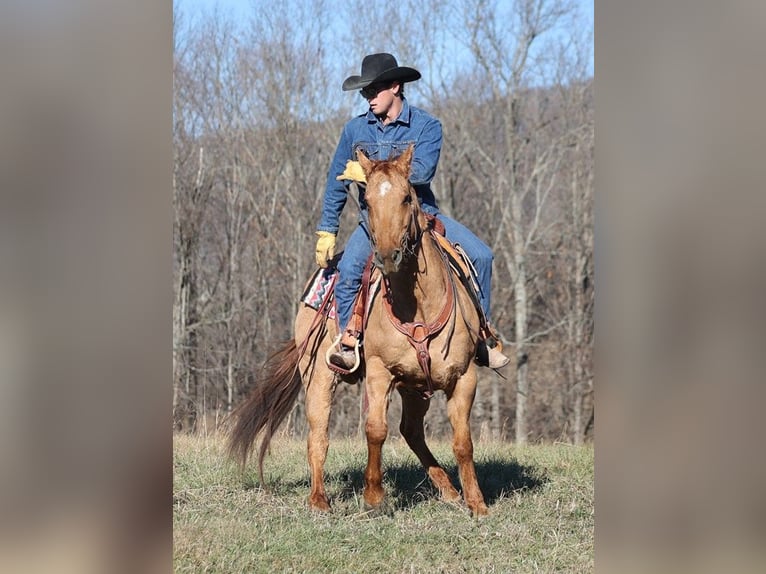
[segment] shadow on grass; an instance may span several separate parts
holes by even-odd
[[[501,497],[508,496],[515,492],[538,489],[547,481],[544,475],[533,467],[502,459],[481,460],[475,463],[479,484],[486,502],[490,506]],[[384,468],[384,484],[398,508],[409,508],[426,499],[438,499],[439,494],[420,465],[401,465],[392,467]],[[457,467],[455,463],[443,466],[453,484],[462,494]]]
[[[499,458],[479,461],[475,463],[479,484],[485,498],[485,502],[490,506],[499,499],[519,492],[536,490],[549,481],[542,469]],[[383,484],[386,491],[388,504],[398,510],[409,509],[427,500],[435,500],[439,498],[438,490],[433,486],[424,469],[418,464],[405,463],[384,466]],[[331,501],[347,501],[360,498],[363,490],[363,467],[349,467],[325,475],[326,482]],[[306,480],[282,482],[276,489],[284,494],[303,488],[310,488],[310,481]],[[443,466],[454,486],[462,493],[456,463]]]

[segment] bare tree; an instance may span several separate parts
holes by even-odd
[[[499,192],[492,198],[491,209],[500,214],[492,245],[507,270],[513,286],[516,366],[516,393],[515,438],[520,445],[527,441],[527,401],[530,390],[529,373],[529,344],[533,336],[529,332],[530,283],[528,255],[541,232],[542,214],[552,190],[556,187],[559,164],[558,142],[550,140],[542,146],[539,134],[545,127],[544,113],[531,115],[534,83],[542,79],[545,73],[534,49],[571,8],[567,3],[557,0],[528,0],[516,2],[509,7],[486,0],[466,0],[463,4],[467,42],[480,72],[476,78],[487,91],[486,97],[491,104],[492,114],[498,125],[481,140],[476,141],[473,153],[482,163],[474,172],[476,177],[483,177]]]
[[[193,132],[201,128],[203,114],[193,106],[194,95],[197,91],[189,71],[184,64],[192,49],[189,44],[180,40],[177,27],[181,24],[177,19],[174,23],[175,54],[174,69],[174,161],[173,184],[174,214],[174,246],[173,363],[174,382],[173,387],[173,411],[174,427],[191,431],[196,428],[197,414],[197,397],[200,384],[198,376],[198,356],[199,348],[198,333],[202,311],[199,295],[199,265],[198,252],[200,240],[200,231],[212,184],[203,146],[197,142]]]
[[[549,235],[546,250],[551,264],[545,267],[547,285],[535,282],[538,306],[546,316],[548,324],[562,324],[558,355],[562,369],[563,383],[559,385],[560,395],[556,401],[565,421],[564,426],[575,444],[581,444],[592,421],[593,405],[593,373],[592,368],[594,292],[594,195],[594,144],[593,85],[589,70],[588,48],[593,38],[586,32],[581,34],[573,34],[563,38],[558,44],[556,74],[551,95],[555,102],[557,134],[561,134],[563,160],[560,169],[561,187],[551,208],[558,223],[553,234]]]

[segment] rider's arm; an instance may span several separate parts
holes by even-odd
[[[343,181],[337,181],[336,177],[344,171],[346,163],[351,157],[352,142],[347,125],[343,130],[333,158],[329,168],[324,196],[322,214],[317,230],[338,234],[340,216],[346,203],[348,197],[345,190]]]
[[[441,122],[437,119],[429,116],[423,124],[418,135],[417,142],[415,146],[410,176],[410,180],[413,185],[425,184],[430,183],[435,175],[442,145],[442,129]]]

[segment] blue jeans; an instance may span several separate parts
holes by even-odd
[[[371,253],[370,239],[364,226],[360,224],[350,236],[345,246],[343,254],[338,264],[340,274],[335,286],[336,309],[341,330],[345,330],[352,315],[354,299],[361,284],[361,278],[367,261]],[[446,237],[454,243],[460,244],[467,254],[477,271],[480,303],[488,322],[490,317],[490,290],[493,256],[491,249],[465,226],[441,213],[435,208],[424,203],[421,208],[429,214],[438,215],[439,220],[444,224]]]

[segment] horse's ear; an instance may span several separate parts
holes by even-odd
[[[361,166],[366,176],[372,168],[372,162],[364,153],[361,149],[358,149],[356,153],[357,157],[357,160]]]
[[[395,162],[397,166],[405,173],[408,178],[411,173],[411,165],[414,148],[414,144],[410,144],[407,148],[401,155],[396,158]]]

